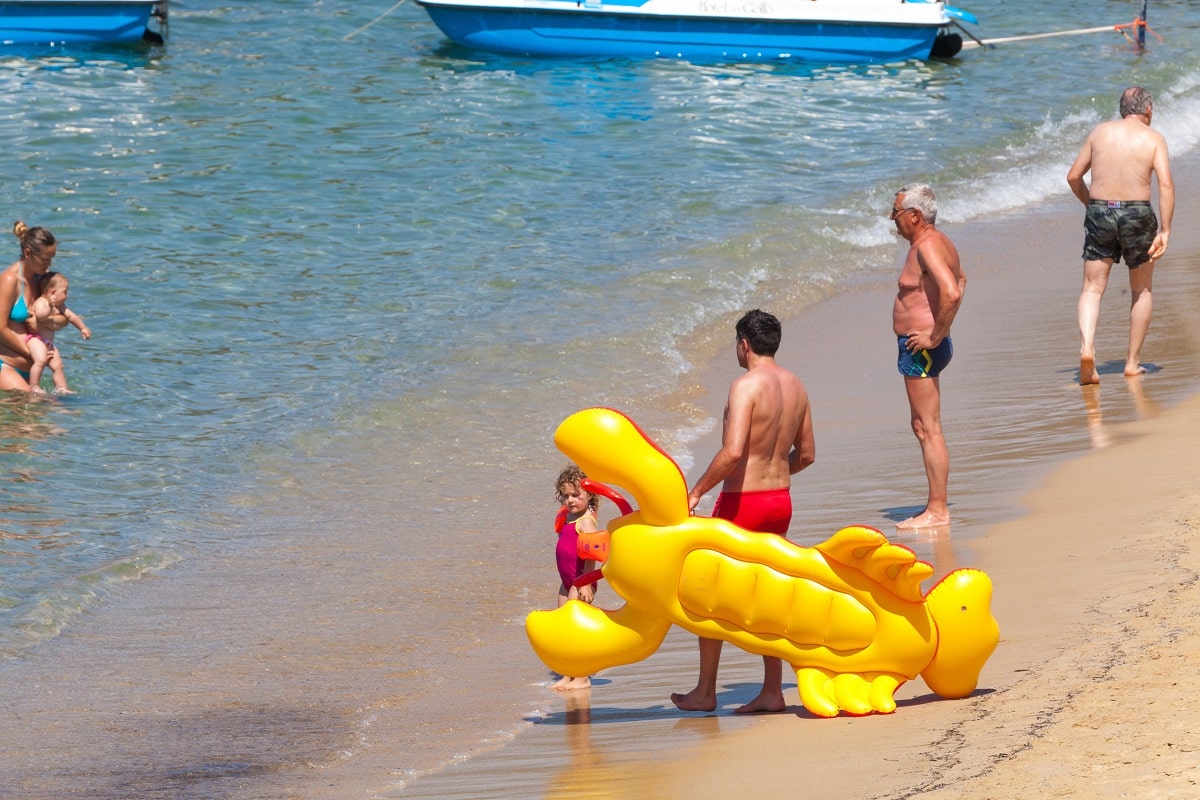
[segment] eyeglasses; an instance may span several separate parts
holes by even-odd
[[[893,207],[890,214],[890,219],[896,219],[897,216],[906,212],[915,211],[920,211],[916,208],[899,208]]]

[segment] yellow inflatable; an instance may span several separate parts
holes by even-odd
[[[566,675],[589,675],[610,667],[640,661],[656,651],[673,623],[699,636],[728,641],[751,653],[780,657],[795,668],[801,702],[814,715],[889,713],[895,710],[894,691],[919,674],[934,692],[950,699],[972,694],[983,666],[999,641],[999,628],[990,611],[992,584],[985,572],[969,569],[955,570],[923,597],[919,584],[932,575],[932,567],[870,527],[846,527],[815,548],[800,547],[776,535],[746,531],[724,520],[689,515],[686,480],[676,464],[627,417],[612,409],[594,408],[575,413],[555,433],[555,444],[595,482],[620,486],[634,496],[639,508],[610,522],[604,576],[626,605],[610,612],[573,600],[554,611],[534,611],[526,620],[527,635],[536,653],[549,668]]]

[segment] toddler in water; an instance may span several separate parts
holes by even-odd
[[[55,388],[58,393],[70,393],[61,357],[54,343],[55,332],[71,324],[79,329],[84,340],[90,339],[91,333],[82,318],[67,308],[68,280],[62,273],[47,272],[40,278],[40,295],[34,303],[26,324],[28,332],[25,337],[33,363],[30,371],[29,384],[32,391],[41,393],[40,382],[44,369],[48,364],[52,371]]]
[[[595,583],[579,587],[573,585],[576,579],[594,569],[594,562],[581,559],[578,554],[577,544],[578,534],[598,531],[596,516],[599,498],[582,489],[581,482],[586,476],[578,466],[571,464],[560,473],[555,485],[557,500],[562,506],[556,519],[555,525],[557,536],[556,559],[561,580],[557,603],[560,607],[573,598],[590,604],[594,598],[596,587]],[[553,687],[558,690],[584,689],[591,686],[590,677],[563,676]]]

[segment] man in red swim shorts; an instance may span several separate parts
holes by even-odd
[[[724,412],[722,446],[689,494],[689,507],[693,510],[706,492],[723,483],[713,514],[749,530],[786,535],[791,519],[790,477],[815,462],[815,447],[810,405],[806,390],[799,378],[776,363],[774,357],[781,339],[781,325],[775,316],[756,309],[746,313],[736,324],[736,351],[739,365],[747,371],[732,383]],[[697,686],[687,694],[673,693],[671,699],[680,710],[711,712],[716,709],[716,681],[722,644],[721,640],[699,639],[700,671]],[[782,711],[787,707],[782,694],[782,662],[779,658],[764,657],[764,680],[760,694],[737,712]]]

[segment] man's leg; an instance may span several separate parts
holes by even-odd
[[[1152,277],[1155,261],[1150,260],[1129,271],[1131,299],[1129,346],[1124,372],[1125,376],[1133,376],[1143,374],[1146,369],[1140,365],[1140,351],[1149,329],[1152,317]]]
[[[1100,383],[1095,363],[1095,336],[1101,304],[1113,263],[1112,259],[1084,261],[1084,275],[1082,289],[1077,308],[1078,322],[1081,334],[1080,365],[1079,383],[1083,385]]]
[[[928,483],[928,495],[926,508],[919,514],[897,524],[898,529],[911,529],[947,525],[950,521],[947,496],[948,488],[949,459],[940,421],[940,386],[938,378],[924,378],[904,377],[910,407],[912,429],[920,444]]]
[[[736,709],[736,713],[779,712],[786,709],[786,702],[783,697],[782,684],[782,660],[778,658],[763,656],[764,678],[760,694],[748,703]]]
[[[681,710],[710,712],[716,710],[716,682],[723,640],[699,638],[700,670],[697,686],[687,694],[675,693],[671,695],[672,702]]]

